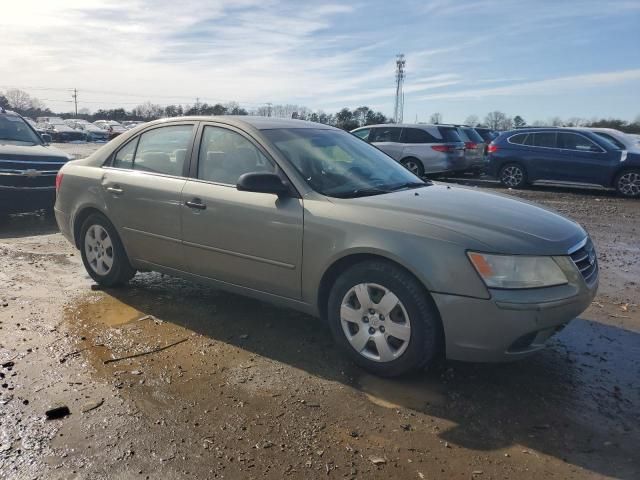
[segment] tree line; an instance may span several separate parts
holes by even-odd
[[[82,118],[92,122],[101,119],[122,121],[129,120],[148,121],[166,117],[201,115],[256,115],[305,120],[337,127],[348,131],[361,126],[377,124],[393,123],[392,119],[366,106],[362,106],[354,109],[344,108],[334,114],[321,111],[314,111],[304,106],[292,104],[267,104],[251,109],[243,108],[236,102],[210,104],[206,103],[159,105],[148,101],[128,110],[124,108],[99,109],[92,113],[88,108],[82,108],[78,110],[77,118]],[[527,126],[577,126],[613,128],[630,133],[640,133],[640,115],[632,122],[614,118],[588,119],[576,117],[567,118],[553,117],[546,121],[537,120],[529,124],[522,116],[516,115],[512,117],[500,111],[488,112],[482,121],[478,115],[469,115],[465,120],[464,124],[479,127],[485,127],[501,131]],[[40,100],[19,89],[9,89],[5,93],[0,92],[0,107],[14,110],[23,115],[33,118],[44,116],[59,116],[63,118],[76,118],[75,113],[54,113]],[[444,121],[442,113],[436,112],[430,115],[429,124],[442,124]]]

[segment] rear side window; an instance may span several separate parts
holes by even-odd
[[[112,166],[116,168],[133,169],[133,162],[135,154],[139,139],[137,136],[135,139],[129,142],[123,147],[119,150],[114,158]]]
[[[437,143],[442,140],[437,139],[427,131],[417,128],[403,128],[402,141],[404,143],[416,144],[431,143]]]
[[[529,134],[525,144],[531,146],[550,148],[556,148],[556,132],[539,132],[535,133],[531,133]]]
[[[157,128],[144,133],[121,148],[114,157],[113,166],[115,167],[182,177],[186,154],[193,134],[193,125],[177,125]]]
[[[366,141],[367,141],[370,133],[370,129],[363,129],[361,130],[360,130],[352,132],[353,134],[354,135]]]
[[[398,127],[379,127],[372,129],[369,139],[370,142],[399,142],[402,129]]]
[[[558,147],[571,150],[591,152],[601,152],[602,148],[598,146],[592,141],[584,136],[573,133],[558,133]]]
[[[518,134],[511,136],[508,140],[508,142],[514,144],[521,145],[525,144],[528,134]]]
[[[463,142],[455,127],[444,127],[440,126],[438,129],[444,140],[444,142]]]

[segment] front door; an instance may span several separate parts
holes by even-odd
[[[371,143],[397,161],[401,161],[403,154],[403,145],[400,140],[402,128],[390,126],[388,127],[378,127],[372,128],[369,137],[369,142]]]
[[[271,194],[238,191],[236,187],[238,179],[242,174],[252,172],[274,172],[278,170],[273,162],[257,144],[242,132],[227,126],[205,125],[202,129],[194,178],[188,180],[182,194],[183,243],[188,270],[198,275],[289,298],[299,299],[301,295],[301,280],[303,213],[302,199],[286,198]]]
[[[107,215],[120,234],[128,255],[132,261],[144,261],[152,264],[180,270],[184,268],[183,253],[181,245],[181,194],[186,181],[185,159],[189,157],[194,135],[194,124],[160,127],[145,131],[127,143],[116,152],[108,167],[103,168],[102,191],[107,209]]]
[[[558,133],[558,144],[569,152],[572,176],[575,182],[579,182],[606,186],[610,184],[611,179],[615,171],[619,164],[620,152],[608,152],[588,138],[580,134],[569,132]]]

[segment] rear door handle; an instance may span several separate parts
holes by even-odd
[[[202,210],[206,209],[206,204],[202,203],[201,199],[195,198],[194,199],[190,201],[186,201],[185,204],[188,207],[193,209]]]
[[[123,193],[124,191],[119,186],[116,186],[112,187],[106,187],[106,190],[111,193],[118,195]]]

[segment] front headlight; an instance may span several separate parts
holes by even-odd
[[[472,252],[468,252],[469,258],[488,288],[517,289],[547,287],[565,284],[568,282],[565,275],[553,258],[549,257],[500,255]]]

